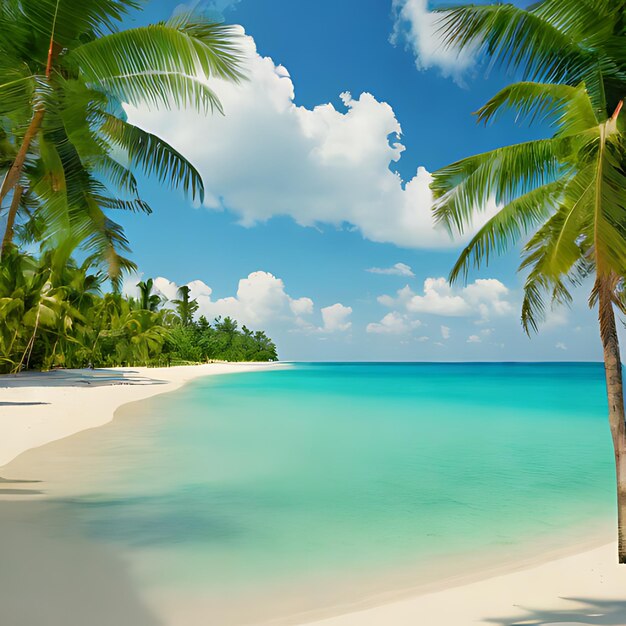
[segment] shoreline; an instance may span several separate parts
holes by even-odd
[[[0,470],[24,452],[70,436],[87,429],[99,427],[112,421],[117,410],[124,405],[176,390],[192,381],[205,376],[252,372],[289,367],[287,363],[215,363],[158,368],[136,367],[69,370],[59,370],[48,372],[26,372],[14,375],[10,374],[0,376]]]
[[[550,548],[549,544],[525,558],[512,557],[509,563],[489,565],[477,558],[474,569],[450,576],[437,576],[435,565],[432,583],[394,586],[393,590],[365,596],[359,601],[334,604],[314,611],[298,612],[262,624],[299,624],[309,626],[376,626],[383,624],[406,626],[422,623],[432,626],[508,626],[519,623],[566,625],[626,624],[626,599],[620,600],[626,585],[626,567],[618,567],[615,555],[616,545],[610,536],[607,522],[607,531],[580,532],[559,548]],[[23,452],[111,422],[120,407],[179,389],[189,382],[205,376],[259,371],[284,367],[281,363],[258,364],[221,363],[167,368],[114,368],[103,370],[67,370],[45,374],[28,373],[15,376],[0,377],[0,465],[7,465]],[[149,604],[147,608],[166,626],[185,626],[198,623],[197,615],[187,614],[189,620],[181,621],[177,609],[161,611],[166,607]],[[608,614],[613,621],[605,621]]]
[[[482,577],[477,573],[474,582],[459,582],[436,590],[424,591],[380,604],[375,604],[340,614],[298,622],[303,626],[377,626],[381,624],[392,624],[396,626],[413,626],[418,622],[432,626],[513,626],[519,624],[534,624],[546,626],[592,626],[604,624],[620,625],[626,623],[626,599],[623,591],[626,585],[626,568],[617,564],[616,541],[595,548],[579,550],[567,556],[552,558],[538,565],[512,567],[509,572]]]

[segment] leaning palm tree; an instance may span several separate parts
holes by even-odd
[[[575,87],[565,85],[522,82],[505,88],[477,112],[479,120],[490,122],[503,111],[512,109],[520,116],[555,124],[553,137],[509,146],[468,158],[443,168],[434,174],[435,217],[452,231],[463,231],[476,211],[493,197],[501,208],[478,232],[463,251],[451,273],[451,281],[467,276],[470,267],[486,263],[494,253],[501,253],[528,235],[520,269],[528,271],[522,307],[522,322],[527,331],[536,330],[548,303],[566,303],[571,300],[570,289],[588,277],[594,277],[589,304],[598,306],[609,404],[609,419],[616,459],[618,508],[619,563],[626,563],[626,431],[621,364],[614,308],[624,312],[623,284],[626,273],[626,175],[622,164],[626,162],[626,149],[621,100],[609,117],[603,114],[604,106],[598,106],[583,83]]]
[[[126,261],[118,253],[128,248],[120,227],[106,214],[109,209],[151,210],[139,196],[135,172],[140,170],[202,199],[203,183],[195,167],[163,140],[127,122],[122,104],[156,107],[189,106],[203,110],[222,109],[208,82],[214,77],[236,82],[242,78],[237,36],[231,27],[214,23],[197,14],[180,14],[166,22],[122,31],[117,28],[128,11],[140,5],[134,0],[5,0],[0,6],[0,117],[4,134],[0,148],[0,173],[5,173],[0,188],[0,207],[9,202],[2,252],[11,245],[17,218],[27,198],[39,208],[39,224],[45,226],[47,238],[62,237],[66,229],[81,233],[86,246],[98,252],[115,275]]]

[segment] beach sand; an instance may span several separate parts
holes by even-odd
[[[506,626],[539,625],[548,626],[626,626],[626,566],[617,564],[616,543],[611,543],[604,546],[516,571],[453,587],[313,622],[304,622],[309,626],[379,626],[383,625],[404,626]]]
[[[211,363],[202,365],[161,368],[136,367],[87,370],[59,370],[45,373],[31,372],[0,376],[0,468],[25,451],[71,435],[86,429],[101,426],[111,421],[117,408],[126,404],[178,389],[186,383],[204,376],[256,371],[285,366],[279,363]]]
[[[45,502],[36,485],[0,480],[0,523],[0,550],[3,555],[3,566],[0,570],[0,623],[4,626],[105,626],[184,626],[215,622],[199,620],[190,606],[188,611],[161,611],[159,605],[147,601],[134,588],[128,565],[114,553],[80,538],[74,530],[75,519],[67,518],[62,502]],[[616,564],[616,546],[608,532],[605,545],[590,548],[591,541],[570,546],[566,555],[547,554],[531,563],[513,563],[504,571],[476,571],[471,579],[440,581],[432,588],[412,592],[399,590],[396,595],[363,599],[362,607],[346,606],[324,612],[335,616],[314,620],[302,615],[275,623],[317,626],[506,626],[539,625],[562,626],[626,626],[626,567]],[[211,364],[199,366],[155,369],[137,368],[88,371],[63,371],[46,374],[26,374],[0,378],[0,465],[6,464],[22,452],[109,422],[118,406],[182,387],[186,382],[205,375],[252,371],[278,365],[252,364]]]

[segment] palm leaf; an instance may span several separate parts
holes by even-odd
[[[563,180],[557,180],[532,190],[511,201],[500,209],[477,233],[462,251],[451,272],[449,279],[452,283],[460,277],[466,280],[471,265],[478,268],[489,263],[490,258],[493,253],[502,254],[529,232],[534,227],[543,222],[553,211],[563,193],[564,185]]]
[[[193,198],[199,197],[202,202],[204,197],[204,188],[201,176],[195,167],[176,150],[166,142],[155,135],[111,115],[107,115],[101,131],[113,145],[122,149],[128,157],[131,167],[141,167],[147,175],[156,175],[159,181],[190,192]]]
[[[223,26],[214,29],[212,42],[216,47],[211,47],[204,41],[189,35],[182,25],[157,24],[128,30],[102,37],[78,47],[67,55],[67,61],[77,67],[82,77],[88,84],[105,90],[121,100],[135,105],[162,106],[170,107],[172,103],[179,107],[191,106],[204,111],[211,109],[222,110],[217,97],[207,84],[207,80],[212,76],[236,80],[240,77],[239,58],[232,43],[232,31]]]

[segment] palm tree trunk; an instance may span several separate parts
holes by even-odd
[[[34,113],[21,145],[13,163],[7,172],[0,188],[0,206],[10,192],[19,182],[30,147],[34,138],[39,131],[45,113],[45,109],[39,109]],[[3,250],[5,245],[5,240],[12,241],[12,226],[15,215],[13,215],[13,221],[11,221],[11,230],[8,222],[3,239]],[[11,206],[9,217],[11,215]]]
[[[7,222],[0,250],[0,258],[2,258],[12,243],[14,231],[14,225],[23,192],[23,188],[20,184],[15,187],[14,193],[7,218]]]
[[[601,279],[598,292],[600,332],[603,346],[610,428],[613,441],[616,467],[618,519],[618,557],[619,563],[626,563],[626,426],[624,404],[621,358],[614,311],[613,306],[613,292],[610,279]]]
[[[0,203],[4,200],[13,187],[17,184],[22,173],[25,161],[32,142],[39,130],[45,113],[43,108],[35,111],[24,136],[24,138],[13,163],[6,174],[0,189]]]
[[[13,163],[7,172],[0,188],[0,206],[10,191],[18,184],[22,174],[27,155],[33,140],[39,131],[45,114],[45,108],[40,106],[34,112],[29,125],[26,131],[24,138]],[[55,51],[54,38],[57,18],[60,1],[57,0],[52,27],[47,58],[45,75],[47,79],[50,79],[53,61],[59,50]],[[15,213],[11,216],[12,205],[10,210],[8,223],[4,234],[0,256],[5,250],[6,242],[12,242]]]

